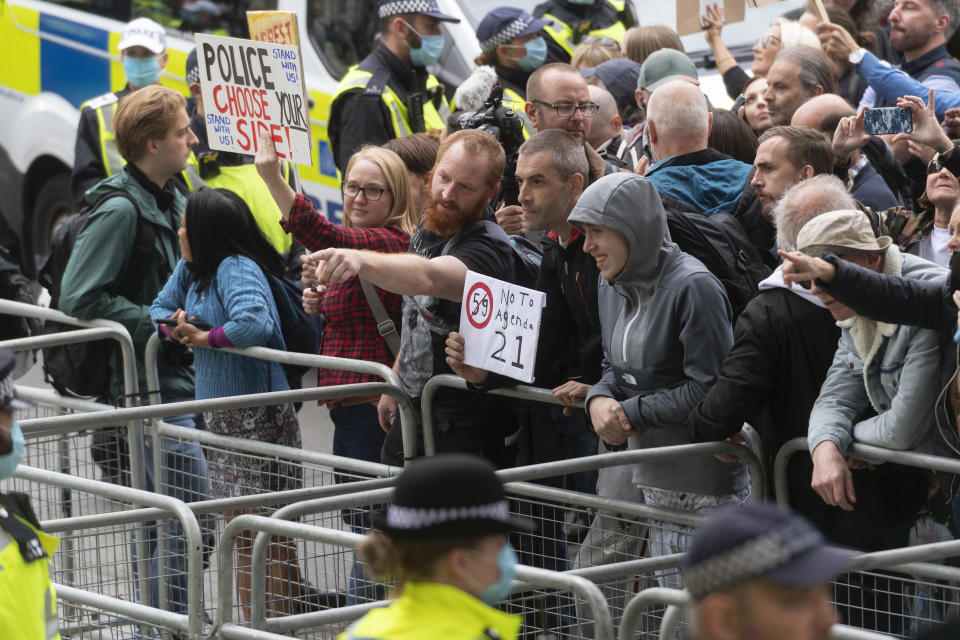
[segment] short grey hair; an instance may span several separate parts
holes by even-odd
[[[791,186],[783,195],[773,208],[772,216],[776,229],[776,244],[779,249],[785,251],[795,251],[798,234],[803,226],[818,215],[832,211],[857,209],[856,202],[840,179],[830,174],[820,174]]]
[[[796,64],[798,68],[797,77],[805,93],[809,92],[813,87],[818,85],[822,87],[823,93],[836,93],[836,88],[832,73],[826,59],[820,50],[805,46],[797,46],[787,49],[783,49],[776,57],[775,61],[785,60]]]
[[[941,15],[946,14],[949,19],[949,25],[944,35],[948,41],[956,29],[960,20],[960,4],[955,0],[927,0],[935,17]]]
[[[688,140],[695,139],[707,139],[709,132],[709,106],[706,98],[698,86],[685,81],[672,81],[654,90],[647,104],[647,119],[653,121],[659,138]]]
[[[579,142],[566,131],[558,129],[549,129],[537,133],[522,144],[519,150],[519,155],[530,155],[543,152],[550,154],[553,160],[553,165],[563,180],[567,180],[572,174],[579,173],[587,184],[589,173],[589,163],[587,159],[583,143]]]

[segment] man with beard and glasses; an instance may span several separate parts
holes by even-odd
[[[405,392],[418,404],[426,382],[434,375],[453,372],[444,353],[449,334],[458,330],[465,277],[468,270],[507,281],[514,281],[515,272],[513,250],[505,233],[490,218],[493,214],[486,208],[498,191],[506,157],[495,137],[477,130],[461,130],[449,136],[440,147],[432,173],[431,190],[423,219],[411,240],[408,254],[388,254],[346,249],[325,249],[310,256],[320,262],[316,273],[320,282],[343,282],[358,275],[384,290],[404,295],[400,352],[395,366]],[[441,389],[436,396],[433,408],[438,452],[462,452],[482,455],[501,468],[513,465],[518,437],[510,401],[479,393],[476,387],[467,391]],[[397,402],[385,394],[379,405],[381,426],[388,431],[383,450],[383,463],[395,465],[403,464],[402,433],[396,422]]]

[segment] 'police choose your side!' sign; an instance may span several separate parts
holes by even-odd
[[[535,363],[542,311],[545,301],[545,293],[468,271],[465,280],[459,332],[464,337],[465,345],[464,359],[466,364],[511,377],[529,383],[533,382]]]
[[[248,154],[256,154],[262,132],[268,132],[272,135],[280,159],[310,166],[312,144],[302,64],[299,47],[203,34],[196,34],[197,53],[209,146],[213,149]]]

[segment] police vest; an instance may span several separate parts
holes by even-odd
[[[23,518],[8,512],[7,508],[0,506],[0,629],[4,638],[11,638],[19,640],[60,640],[57,618],[56,596],[49,575],[49,559],[57,548],[58,540],[34,527]],[[5,522],[11,531],[4,527]]]
[[[608,37],[622,44],[626,31],[626,26],[618,19],[610,25],[591,29],[590,21],[574,24],[577,17],[564,11],[558,7],[553,7],[543,14],[544,19],[552,20],[554,22],[544,27],[544,31],[555,41],[572,57],[573,52],[583,35],[589,34],[599,38]],[[600,0],[612,7],[618,15],[625,9],[625,0]]]
[[[257,172],[255,164],[251,163],[229,166],[218,166],[218,173],[200,179],[199,162],[195,154],[191,153],[185,174],[188,186],[192,193],[204,185],[211,188],[222,188],[233,192],[246,202],[250,209],[262,234],[278,253],[282,254],[290,250],[292,243],[292,236],[284,231],[280,225],[282,215],[268,188]],[[282,163],[284,179],[289,179],[289,163]]]
[[[115,93],[108,93],[83,103],[81,109],[88,107],[96,114],[98,129],[99,149],[106,177],[116,174],[122,169],[126,162],[119,153],[114,132],[112,128],[112,122],[119,100]]]
[[[411,120],[408,107],[385,81],[382,86],[371,82],[374,78],[374,73],[359,69],[357,64],[349,69],[340,82],[331,102],[332,106],[341,95],[349,91],[363,90],[369,93],[379,93],[390,115],[394,135],[398,138],[417,133]],[[442,88],[436,77],[431,74],[427,77],[426,88],[428,92],[441,92],[440,105],[435,105],[432,99],[426,98],[422,106],[425,131],[443,130],[446,118],[450,112],[446,98],[442,94]]]
[[[526,102],[525,98],[518,93],[505,86],[504,87],[503,103],[514,111],[520,118],[523,124],[523,136],[525,140],[529,138],[536,133],[525,111],[525,106]]]

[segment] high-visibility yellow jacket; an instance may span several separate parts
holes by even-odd
[[[49,561],[58,545],[57,539],[41,531],[19,514],[8,512],[6,507],[0,505],[0,629],[3,640],[59,640],[56,599],[49,572]],[[4,528],[3,520],[14,519],[20,533],[12,533]],[[34,556],[46,554],[33,560],[26,560],[21,550],[22,542]]]
[[[449,585],[427,582],[407,582],[404,587],[402,596],[387,607],[370,611],[341,635],[338,640],[479,640],[488,639],[513,640],[517,638],[521,622],[520,617],[499,611],[460,589]]]

